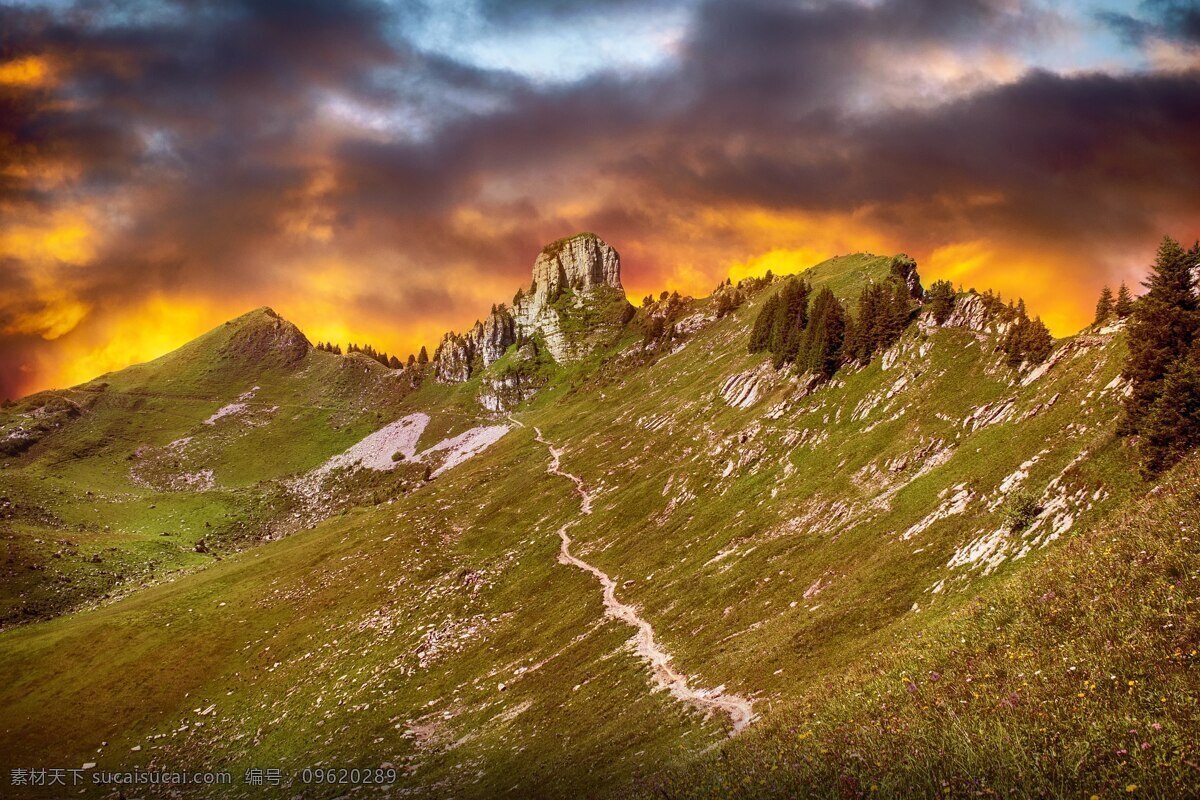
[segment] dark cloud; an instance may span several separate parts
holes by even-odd
[[[1160,37],[1165,39],[1200,43],[1200,5],[1192,0],[1142,0],[1137,14],[1108,11],[1098,12],[1097,17],[1130,42],[1140,46],[1150,37]]]

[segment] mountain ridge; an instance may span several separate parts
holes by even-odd
[[[297,366],[237,374],[157,433],[116,422],[124,406],[84,412],[6,465],[16,509],[8,524],[22,564],[36,556],[56,577],[116,562],[128,573],[153,541],[167,579],[141,579],[95,606],[0,631],[0,671],[23,677],[0,691],[0,751],[19,764],[45,751],[104,764],[183,763],[215,768],[270,763],[294,772],[310,765],[313,741],[329,763],[398,767],[405,790],[419,794],[569,796],[652,790],[659,775],[669,796],[726,783],[704,755],[713,746],[739,760],[782,751],[762,738],[793,718],[782,713],[894,648],[918,654],[924,632],[953,627],[978,596],[999,590],[1150,488],[1128,468],[1128,443],[1116,437],[1127,331],[1113,323],[1058,341],[1045,362],[1012,365],[1002,346],[1010,326],[1004,307],[985,295],[958,293],[940,324],[929,307],[916,308],[898,339],[864,363],[847,363],[824,381],[747,348],[754,318],[791,280],[748,279],[701,299],[670,297],[639,308],[617,336],[565,364],[516,341],[461,382],[436,380],[432,365],[413,386],[397,371],[314,350]],[[660,691],[627,622],[605,610],[632,609],[689,688],[749,702],[758,718],[728,744],[732,720]],[[862,254],[831,259],[801,274],[848,305],[867,286],[888,281],[893,257]],[[216,386],[207,369],[221,359],[184,353],[163,385]],[[50,664],[84,647],[121,656],[52,681]],[[315,470],[321,474],[321,514],[309,514],[288,485]],[[100,451],[78,451],[82,431],[104,412],[110,441]],[[340,404],[323,413],[285,405],[302,386]],[[64,524],[78,525],[60,559],[36,548]],[[522,394],[490,407],[479,398],[512,375]],[[180,483],[201,457],[209,459],[212,487]],[[273,464],[237,480],[268,446]],[[90,498],[79,487],[103,472],[105,484]],[[421,453],[452,453],[452,462],[426,462]],[[237,544],[236,526],[265,539]],[[115,708],[138,708],[138,720],[127,724]],[[342,374],[354,380],[337,390],[327,379]],[[394,426],[397,439],[372,438]]]

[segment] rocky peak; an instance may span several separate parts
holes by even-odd
[[[919,300],[924,296],[924,290],[921,284],[916,261],[906,254],[898,254],[892,258],[890,269],[891,273],[904,282],[913,298]]]
[[[633,312],[624,295],[620,274],[620,257],[616,250],[593,233],[580,233],[545,246],[534,261],[531,287],[518,291],[511,310],[503,305],[495,307],[489,315],[465,334],[447,333],[433,357],[435,374],[443,383],[467,381],[477,368],[486,368],[503,356],[510,346],[522,339],[540,338],[553,358],[561,363],[581,358],[620,331]]]
[[[620,257],[616,250],[593,233],[582,233],[554,242],[544,248],[535,261],[529,293],[519,293],[514,302],[514,314],[519,331],[528,336],[541,335],[554,359],[561,363],[581,358],[623,325],[632,316],[633,310],[625,298],[620,276]]]
[[[534,307],[540,307],[552,302],[565,290],[589,291],[603,284],[622,291],[619,253],[593,233],[581,233],[554,242],[544,247],[534,263],[529,303]]]
[[[226,323],[232,330],[223,349],[223,356],[263,363],[273,363],[290,364],[300,360],[312,349],[312,345],[302,332],[291,322],[283,318],[272,309],[264,306]]]

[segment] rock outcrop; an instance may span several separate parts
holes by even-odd
[[[477,321],[469,331],[463,334],[449,332],[445,334],[434,355],[433,362],[435,377],[443,383],[466,382],[476,370],[489,366],[503,356],[508,347],[517,341],[516,324],[512,314],[505,305],[495,306],[484,322]]]
[[[916,261],[906,254],[900,254],[892,258],[891,269],[896,276],[903,280],[913,298],[919,300],[924,297],[924,290],[920,282]]]
[[[618,252],[594,234],[582,233],[552,243],[543,249],[534,264],[532,284],[527,292],[520,292],[514,302],[514,314],[519,328],[525,336],[540,335],[554,359],[560,363],[573,361],[584,357],[623,326],[634,312],[625,297],[620,278],[620,260]]]
[[[483,323],[479,343],[479,349],[485,368],[501,358],[509,347],[517,341],[516,328],[516,323],[512,315],[505,306],[501,305],[493,310]]]
[[[531,287],[518,291],[512,310],[503,305],[494,308],[488,317],[463,334],[447,333],[438,347],[433,360],[436,379],[446,383],[465,382],[476,372],[498,361],[513,344],[523,341],[541,341],[556,362],[565,363],[584,357],[597,347],[615,337],[633,314],[621,284],[619,253],[592,233],[582,233],[552,243],[542,250],[534,264]],[[497,394],[509,394],[518,387],[506,387],[511,391]]]
[[[953,310],[940,327],[952,328],[962,328],[978,334],[993,336],[1002,336],[1007,332],[1012,323],[996,310],[984,295],[970,293],[955,297]],[[921,314],[920,325],[926,329],[939,327],[930,311],[926,310]]]

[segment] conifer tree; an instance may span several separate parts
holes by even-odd
[[[1114,306],[1114,311],[1119,318],[1123,319],[1129,317],[1134,308],[1134,302],[1130,292],[1125,282],[1121,282]]]
[[[1150,406],[1140,425],[1141,449],[1144,459],[1144,470],[1152,476],[1179,461],[1190,450],[1200,444],[1200,343],[1193,343],[1187,357],[1169,368],[1161,383],[1160,393]]]
[[[809,371],[826,378],[831,377],[837,369],[844,337],[846,316],[843,308],[829,288],[825,287],[817,295],[812,305],[808,322],[799,344],[796,362],[801,371]]]
[[[770,338],[774,325],[775,319],[781,306],[780,296],[777,292],[766,300],[755,319],[751,329],[748,351],[752,353],[762,352],[768,348]]]
[[[416,359],[415,355],[410,353],[406,362],[407,369],[412,369],[416,364]]]
[[[808,321],[808,300],[811,288],[807,281],[791,278],[781,292],[782,298],[782,311],[776,323],[777,329],[772,332],[771,349],[775,356],[776,367],[788,362],[794,361],[798,350],[800,338]]]
[[[926,293],[926,298],[929,304],[930,313],[937,325],[943,325],[950,316],[953,310],[955,295],[955,291],[950,281],[946,280],[940,280],[934,282]]]
[[[1168,373],[1186,357],[1196,336],[1198,324],[1197,298],[1193,288],[1191,268],[1194,262],[1178,243],[1165,236],[1158,249],[1150,276],[1145,284],[1148,290],[1135,307],[1129,332],[1129,351],[1123,375],[1131,382],[1131,391],[1126,401],[1124,418],[1120,427],[1123,433],[1139,433],[1147,415],[1162,393],[1164,381]]]
[[[422,366],[429,363],[429,357],[425,346],[423,344],[419,351],[417,358],[417,363]]]
[[[1114,301],[1113,294],[1109,286],[1105,285],[1102,290],[1096,305],[1095,315],[1093,324],[1100,324],[1113,314],[1114,308]]]
[[[399,359],[395,355],[391,355],[388,361],[389,368],[394,369],[400,369],[402,365]]]

